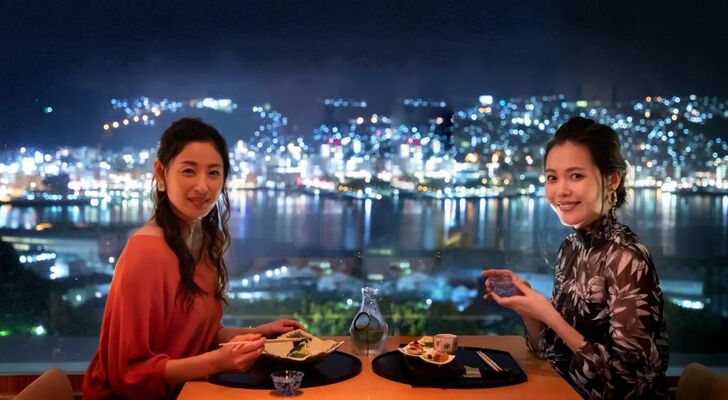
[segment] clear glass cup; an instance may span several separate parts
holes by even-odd
[[[292,396],[296,394],[301,384],[304,373],[296,370],[282,370],[271,373],[271,377],[277,392],[283,396]]]
[[[513,282],[510,274],[504,274],[500,275],[490,276],[488,279],[490,283],[491,290],[496,294],[501,297],[510,297],[515,295],[519,293],[519,290],[515,286]]]

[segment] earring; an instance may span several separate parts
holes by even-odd
[[[165,184],[163,183],[159,183],[157,186],[157,190],[160,192],[165,192],[166,188]]]
[[[615,206],[618,200],[618,196],[617,195],[616,190],[615,190],[610,193],[610,197],[609,201],[612,206]]]

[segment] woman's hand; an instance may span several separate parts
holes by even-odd
[[[255,331],[264,336],[268,338],[273,338],[296,329],[304,329],[304,326],[299,322],[295,320],[287,319],[281,319],[272,322],[260,325],[254,329]]]
[[[246,371],[252,366],[264,350],[265,338],[258,334],[246,334],[236,336],[231,339],[231,342],[244,341],[247,343],[241,344],[223,346],[213,351],[217,372],[234,371]]]
[[[499,305],[513,310],[521,316],[544,322],[544,317],[551,314],[554,309],[552,304],[543,296],[537,292],[531,289],[530,284],[516,274],[509,270],[501,269],[503,270],[483,270],[482,275],[487,278],[496,277],[501,277],[508,274],[519,293],[509,297],[501,297],[492,290],[491,282],[487,279],[485,283],[487,290],[484,299],[493,298]]]
[[[498,278],[503,279],[504,277],[509,279],[514,282],[519,281],[524,285],[531,289],[530,283],[522,278],[518,275],[510,270],[506,269],[484,269],[482,272],[482,276],[486,278],[485,283],[486,288],[487,292],[483,299],[489,298],[493,290],[492,283],[490,278],[496,279]],[[523,293],[519,291],[518,295],[522,295]],[[517,290],[517,286],[513,285]]]

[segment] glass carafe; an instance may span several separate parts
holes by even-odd
[[[362,295],[362,299],[360,308],[353,320],[350,327],[350,333],[353,346],[356,352],[363,355],[375,355],[381,353],[385,343],[388,331],[388,326],[378,306],[378,289],[367,287],[361,289]]]

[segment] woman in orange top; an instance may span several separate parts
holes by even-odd
[[[229,216],[229,203],[225,185],[230,169],[227,143],[217,130],[197,119],[184,118],[175,122],[163,133],[154,165],[155,189],[153,194],[155,209],[152,219],[130,238],[116,265],[103,317],[99,347],[84,377],[83,393],[85,399],[118,398],[165,398],[174,396],[182,382],[226,371],[248,369],[262,352],[265,337],[272,337],[303,326],[295,320],[280,320],[251,328],[226,328],[221,325],[222,309],[228,278],[223,254],[229,242],[227,223]],[[220,347],[216,345],[232,340],[248,342],[238,345]]]

